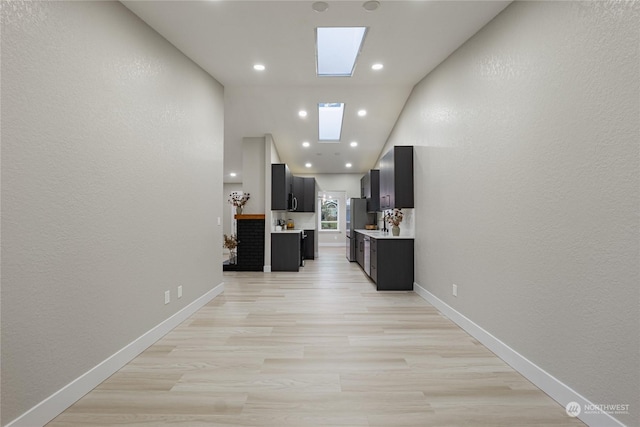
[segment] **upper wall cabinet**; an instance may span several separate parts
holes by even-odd
[[[317,198],[316,187],[316,181],[314,177],[304,177],[303,180],[304,197],[302,206],[304,212],[316,212],[316,202]]]
[[[286,164],[272,164],[272,187],[271,210],[285,210],[297,212],[315,212],[316,196],[316,185],[315,178],[311,177],[294,177]]]
[[[304,179],[301,177],[293,176],[293,189],[292,193],[293,201],[292,205],[289,210],[299,212],[303,211],[304,205]]]
[[[315,178],[311,177],[301,177],[293,176],[293,204],[290,209],[291,211],[300,212],[315,212],[316,191],[315,186]]]
[[[282,163],[280,164],[272,164],[272,183],[271,206],[271,210],[288,210],[292,199],[293,185],[293,177],[287,165]]]
[[[380,210],[398,208],[414,208],[413,160],[413,146],[395,146],[384,155],[380,162]]]
[[[379,170],[369,170],[361,179],[361,198],[365,198],[367,202],[367,211],[371,213],[380,211],[380,177]]]

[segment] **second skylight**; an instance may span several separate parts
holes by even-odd
[[[367,29],[366,27],[317,27],[316,34],[317,76],[352,76],[357,58],[362,46]]]
[[[344,103],[319,103],[318,106],[319,132],[319,142],[338,142],[341,137],[341,132],[344,110]]]

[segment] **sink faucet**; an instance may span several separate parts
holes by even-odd
[[[386,233],[387,231],[388,233],[387,225],[386,227],[387,222],[388,214],[386,210],[383,213],[383,227],[382,231]]]

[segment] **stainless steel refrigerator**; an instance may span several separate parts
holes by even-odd
[[[364,229],[366,224],[374,224],[375,218],[375,214],[368,213],[366,199],[351,198],[346,200],[346,256],[349,261],[354,262],[356,261],[356,253],[357,249],[356,244],[356,238],[354,230],[359,229]]]

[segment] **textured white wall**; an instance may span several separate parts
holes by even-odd
[[[637,425],[640,418],[639,297],[639,240],[640,2],[515,2],[416,86],[390,138],[389,145],[415,145],[416,225],[416,282],[594,403],[630,404],[630,415],[618,417],[629,426]],[[451,297],[452,283],[458,284],[458,298]]]
[[[222,217],[223,87],[117,2],[14,2],[2,2],[2,424],[6,424],[222,282],[221,228],[216,226],[216,217]],[[164,290],[172,290],[172,303],[164,306]],[[175,300],[177,285],[184,285],[184,298]]]
[[[360,180],[363,174],[317,174],[315,175],[308,175],[316,177],[317,190],[330,192],[335,191],[339,192],[344,191],[347,198],[360,198]],[[345,201],[342,202],[340,212],[340,232],[319,232],[316,240],[319,245],[325,244],[336,245],[346,245],[346,239],[345,231],[346,223],[346,208]]]
[[[318,191],[345,191],[347,198],[360,198],[360,180],[364,174],[316,174],[314,175],[299,175],[302,176],[313,176],[316,178],[317,188]]]
[[[243,166],[242,179],[242,191],[250,194],[250,198],[242,212],[246,214],[265,214],[265,188],[266,144],[265,137],[245,137],[242,142],[242,162]],[[272,171],[269,169],[269,177]]]

